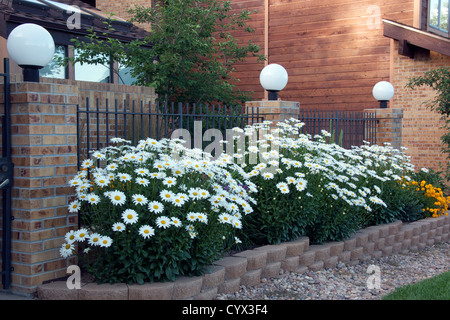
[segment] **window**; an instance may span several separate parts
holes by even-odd
[[[75,80],[84,81],[96,82],[111,83],[112,81],[111,72],[111,68],[100,64],[75,63],[74,68]],[[77,49],[75,49],[74,54],[77,55]]]
[[[449,0],[429,0],[428,13],[428,31],[434,32],[441,35],[448,37],[449,35]]]
[[[52,61],[43,68],[39,70],[40,76],[43,77],[55,78],[62,79],[66,79],[67,77],[67,69],[65,66],[61,66],[58,61],[60,59],[64,59],[66,56],[67,51],[67,47],[61,45],[57,45],[55,48],[55,52]]]

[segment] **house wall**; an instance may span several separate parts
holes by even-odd
[[[338,0],[334,1],[316,0],[303,0],[297,1],[283,0],[267,0],[255,1],[233,0],[233,5],[237,8],[251,3],[260,10],[253,18],[255,28],[262,29],[264,12],[264,2],[268,1],[268,62],[282,64],[289,74],[289,83],[279,95],[282,100],[299,101],[303,109],[325,109],[360,110],[379,107],[372,97],[372,89],[374,84],[382,80],[389,80],[391,72],[390,47],[390,39],[384,37],[381,22],[385,18],[413,25],[414,19],[414,0],[385,1],[381,0],[360,1]],[[259,84],[259,73],[264,64],[247,63],[237,67],[236,77],[241,80],[240,88],[255,91],[255,100],[262,99],[264,93]],[[258,31],[253,38],[264,45],[262,34]]]
[[[439,114],[427,108],[427,103],[435,97],[436,92],[432,89],[428,87],[419,87],[414,90],[406,87],[410,78],[423,75],[427,71],[450,65],[450,57],[432,51],[428,54],[420,51],[415,54],[414,59],[396,54],[394,55],[393,84],[396,90],[392,103],[393,108],[403,108],[402,145],[409,149],[405,152],[411,157],[411,161],[419,168],[423,167],[432,168],[439,171],[439,162],[445,167],[447,160],[446,155],[441,152],[442,144],[439,138],[447,131],[441,128],[444,123]],[[395,41],[395,50],[398,50],[398,41]]]
[[[378,102],[372,98],[372,88],[378,81],[390,79],[391,71],[390,48],[390,39],[383,36],[382,19],[386,18],[411,25],[417,22],[417,0],[360,0],[356,1],[344,0],[232,0],[232,8],[237,9],[247,9],[258,12],[251,14],[251,26],[256,30],[252,35],[242,31],[235,32],[236,38],[243,42],[250,40],[261,46],[261,53],[267,52],[269,63],[279,63],[285,67],[289,75],[289,83],[278,96],[283,100],[300,102],[304,109],[321,109],[360,110],[378,107]],[[254,92],[253,100],[265,99],[265,94],[259,82],[259,75],[266,62],[258,62],[252,57],[246,61],[236,65],[235,77],[241,81],[237,83],[240,89]],[[125,10],[135,4],[143,4],[150,5],[151,1],[135,0],[115,1],[97,0],[97,9],[114,12],[124,18],[128,17]]]

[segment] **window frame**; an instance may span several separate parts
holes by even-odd
[[[449,38],[450,38],[450,15],[449,13],[448,18],[447,25],[448,23],[448,28],[446,31],[436,26],[431,25],[430,21],[431,7],[431,0],[427,0],[427,27],[427,31],[435,34]],[[439,12],[439,16],[440,16],[441,8],[441,4],[440,6],[442,0],[438,0],[439,2],[439,9],[438,7]],[[450,0],[448,4],[449,8],[449,12],[450,10]]]

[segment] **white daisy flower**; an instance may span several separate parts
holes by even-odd
[[[137,177],[139,178],[136,178],[135,182],[140,185],[144,186],[148,186],[149,184],[149,180],[145,178],[141,177]]]
[[[93,193],[87,195],[86,199],[90,204],[95,205],[99,203],[101,199],[100,198],[99,196]]]
[[[113,224],[112,229],[113,231],[117,232],[121,232],[125,231],[126,227],[125,224],[124,224],[120,222],[117,222]]]
[[[85,160],[81,163],[81,167],[85,169],[92,168],[90,167],[94,166],[94,161],[91,159],[87,159]]]
[[[164,208],[163,204],[157,201],[153,201],[148,204],[148,208],[151,212],[156,213],[161,213],[164,209]]]
[[[172,224],[176,227],[181,227],[182,225],[182,224],[181,220],[175,217],[172,217],[171,220]]]
[[[160,196],[163,201],[166,201],[171,202],[175,196],[176,195],[172,192],[168,190],[163,190],[160,192]]]
[[[124,193],[120,191],[114,190],[116,191],[112,191],[109,193],[109,197],[113,205],[121,205],[125,204],[126,200],[126,197]]]
[[[105,187],[109,185],[110,181],[109,177],[103,176],[97,176],[95,179],[95,184],[100,187]]]
[[[148,199],[144,196],[140,194],[136,194],[132,196],[132,200],[135,205],[146,205],[148,203]]]
[[[65,237],[65,241],[68,243],[74,243],[72,242],[76,241],[76,234],[74,230],[70,230],[70,231],[66,233]]]
[[[131,175],[130,175],[126,173],[118,173],[117,176],[119,180],[119,181],[124,182],[132,181],[130,180],[132,179]]]
[[[132,209],[126,209],[122,214],[122,220],[123,220],[125,224],[132,224],[136,223],[138,219],[138,215],[136,211]]]
[[[150,172],[149,171],[147,168],[136,168],[134,171],[137,175],[141,176],[145,176],[149,175]]]
[[[110,237],[106,236],[102,236],[99,242],[99,245],[102,247],[110,247],[113,241]]]
[[[72,243],[64,243],[61,247],[59,253],[60,251],[60,255],[64,258],[67,258],[71,256],[73,254],[74,246]]]
[[[176,178],[172,177],[169,177],[165,178],[162,182],[165,186],[170,187],[174,186],[175,184],[176,186],[176,180],[177,182]]]
[[[144,225],[139,228],[139,234],[145,239],[149,238],[155,234],[154,228],[148,225]]]
[[[75,236],[76,240],[80,242],[84,241],[87,237],[88,235],[88,233],[87,229],[83,228],[81,228],[75,232]]]
[[[80,209],[81,204],[79,200],[75,200],[71,202],[68,207],[69,211],[69,212],[74,213],[79,211]]]
[[[98,246],[100,242],[101,237],[100,234],[96,233],[91,234],[88,238],[88,242],[90,246],[91,245]]]
[[[161,216],[156,219],[156,224],[159,228],[163,228],[165,229],[169,227],[172,223],[173,222],[169,218],[165,216]]]
[[[106,166],[106,168],[108,171],[113,171],[117,170],[118,167],[117,164],[113,163],[109,164]]]

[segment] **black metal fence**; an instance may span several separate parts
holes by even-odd
[[[78,106],[77,113],[78,135],[78,163],[88,157],[91,151],[98,150],[109,145],[111,137],[119,137],[129,140],[135,145],[140,139],[151,138],[158,140],[164,138],[171,138],[176,129],[186,129],[194,137],[194,129],[201,129],[202,136],[209,129],[219,129],[223,134],[224,140],[226,140],[226,130],[235,127],[242,127],[263,121],[264,117],[258,113],[258,108],[238,106],[227,106],[210,104],[206,105],[178,103],[144,103],[140,101],[113,101],[112,106],[109,100],[101,101],[96,99],[93,107],[89,98],[87,98],[84,106]],[[198,146],[192,138],[192,146]]]
[[[2,122],[2,157],[0,160],[0,188],[2,191],[2,245],[2,272],[1,270],[3,289],[9,289],[11,282],[11,273],[14,269],[11,262],[11,233],[12,226],[11,224],[13,219],[11,207],[13,179],[13,168],[14,166],[11,159],[11,126],[10,103],[10,79],[9,58],[4,58],[4,72],[0,73],[0,77],[3,77],[3,102],[4,110],[1,118]]]
[[[265,114],[260,114],[257,107],[228,106],[209,104],[161,103],[146,103],[142,101],[130,100],[121,101],[115,100],[111,103],[106,98],[103,102],[96,98],[93,106],[91,100],[87,98],[84,106],[78,106],[77,113],[78,133],[78,163],[87,158],[91,152],[108,146],[112,137],[121,137],[131,141],[134,146],[139,140],[149,137],[158,140],[165,138],[171,138],[176,129],[186,129],[191,136],[191,147],[203,147],[210,142],[203,142],[199,145],[194,139],[200,128],[201,139],[208,129],[219,129],[223,134],[223,139],[226,140],[226,130],[235,127],[243,127],[250,124],[263,122]],[[366,140],[372,144],[376,144],[376,128],[377,120],[374,113],[347,111],[300,110],[299,120],[305,123],[303,130],[313,137],[325,130],[331,134],[329,141],[334,142],[345,148],[362,145]]]
[[[300,110],[299,119],[300,120],[305,123],[304,127],[304,132],[312,135],[313,137],[318,134],[320,135],[323,129],[331,134],[330,140],[345,148],[349,149],[353,146],[361,146],[365,140],[372,144],[376,144],[376,130],[377,120],[374,113],[350,111],[326,110]]]

